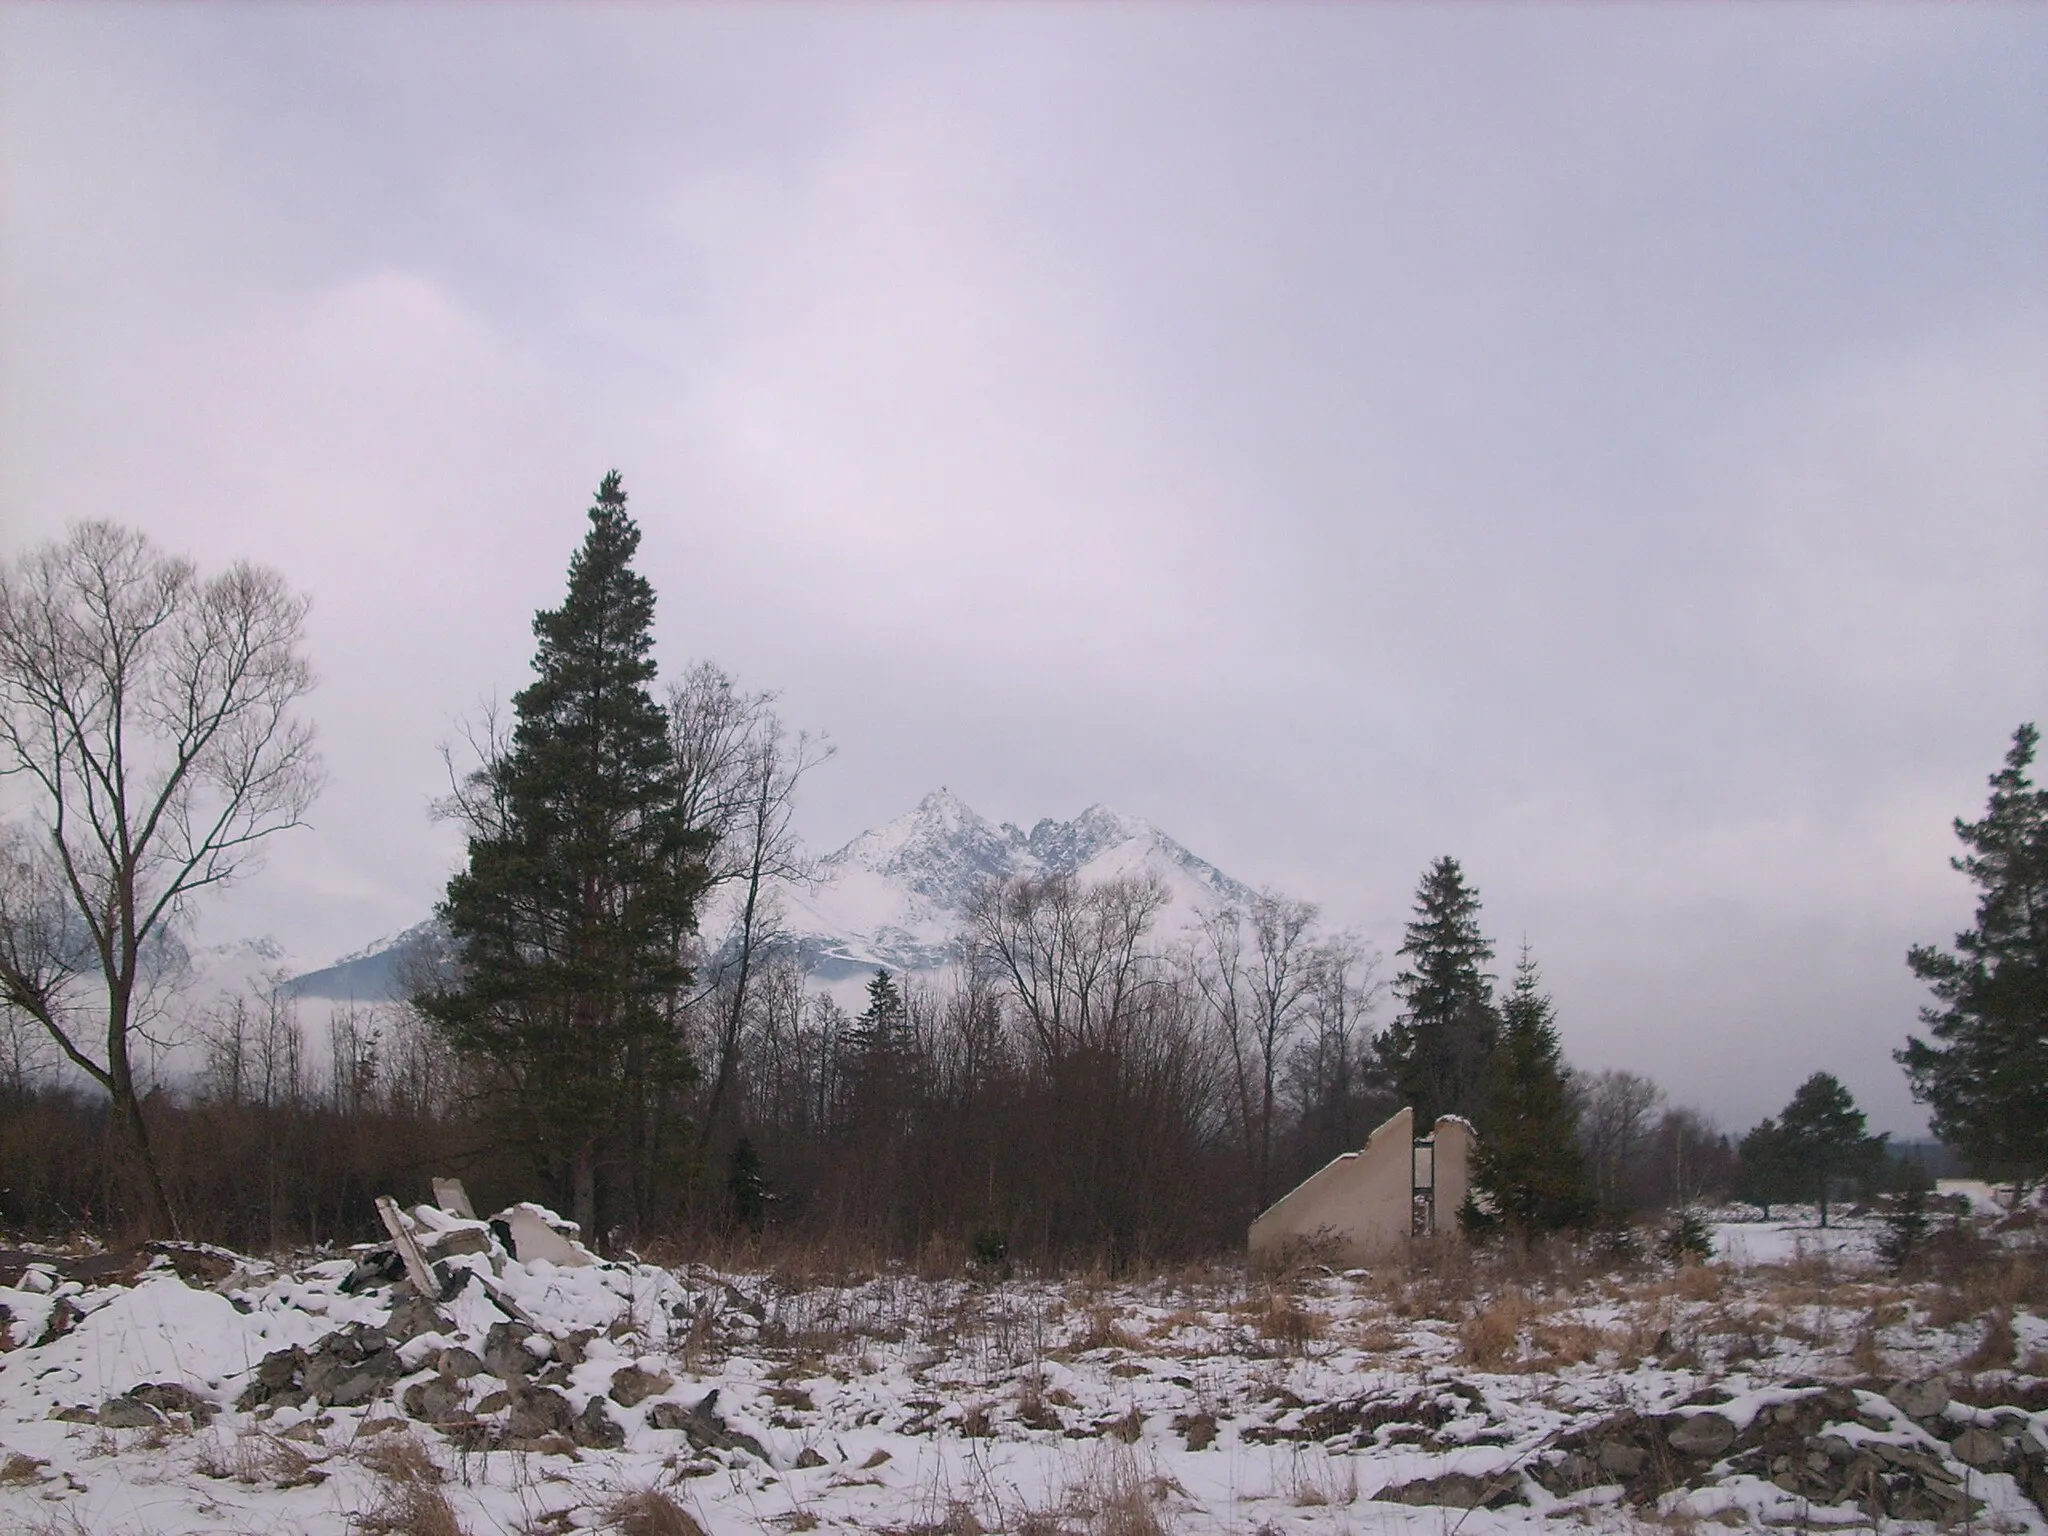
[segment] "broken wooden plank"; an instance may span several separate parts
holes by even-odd
[[[408,1277],[420,1295],[431,1300],[439,1295],[439,1287],[402,1213],[391,1196],[377,1196],[376,1207],[405,1265]]]

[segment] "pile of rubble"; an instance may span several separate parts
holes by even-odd
[[[389,1241],[355,1248],[334,1289],[361,1302],[365,1316],[263,1355],[231,1398],[235,1410],[290,1433],[300,1425],[318,1426],[326,1409],[365,1409],[387,1400],[408,1418],[437,1430],[464,1450],[615,1450],[624,1444],[629,1420],[649,1429],[679,1431],[693,1451],[726,1460],[737,1454],[768,1460],[758,1440],[719,1416],[716,1389],[685,1402],[656,1356],[632,1351],[656,1348],[701,1326],[705,1307],[735,1312],[729,1283],[698,1293],[673,1273],[648,1266],[605,1263],[578,1242],[574,1227],[540,1206],[520,1205],[478,1221],[457,1186],[439,1191],[443,1204],[406,1211],[380,1201]],[[221,1410],[200,1384],[148,1380],[95,1404],[64,1404],[52,1417],[107,1428],[140,1429],[210,1422]],[[124,1258],[114,1278],[132,1285],[158,1267],[199,1278],[192,1253],[159,1247]],[[34,1343],[48,1345],[72,1331],[82,1316],[61,1294]],[[231,1263],[202,1265],[217,1294],[234,1286]],[[35,1261],[49,1283],[75,1278],[54,1262]],[[252,1311],[244,1292],[230,1292],[237,1313]],[[587,1317],[586,1326],[563,1326],[565,1313]]]
[[[1618,1483],[1631,1503],[1648,1507],[1676,1490],[1721,1487],[1738,1478],[1753,1478],[1812,1505],[1854,1505],[1868,1515],[1949,1523],[1982,1508],[1968,1489],[1970,1473],[2008,1473],[2035,1504],[2048,1513],[2048,1448],[2027,1413],[2017,1408],[1978,1409],[1951,1401],[1946,1381],[1937,1378],[1896,1384],[1884,1392],[1818,1385],[1778,1387],[1725,1403],[1704,1403],[1653,1416],[1626,1411],[1564,1436],[1532,1463],[1528,1471],[1543,1488],[1560,1495]]]

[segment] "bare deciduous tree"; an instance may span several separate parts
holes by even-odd
[[[0,997],[42,1026],[65,1058],[105,1090],[126,1140],[143,1220],[160,1233],[176,1230],[172,1210],[151,1149],[133,1061],[133,1042],[149,1016],[151,959],[197,895],[249,870],[265,837],[300,823],[321,781],[311,725],[294,711],[314,680],[301,648],[307,604],[274,571],[240,562],[210,579],[129,529],[94,521],[0,570],[0,774],[28,787],[29,814],[42,834],[23,859],[8,859],[0,905]]]
[[[1628,1170],[1654,1130],[1653,1113],[1663,1101],[1663,1091],[1653,1080],[1621,1070],[1606,1070],[1588,1080],[1578,1081],[1580,1138],[1594,1176],[1596,1197],[1603,1212],[1617,1213],[1624,1209]]]
[[[1290,1083],[1296,1111],[1298,1174],[1304,1176],[1339,1153],[1361,1147],[1372,1125],[1394,1105],[1391,1086],[1376,1070],[1370,1022],[1383,986],[1378,974],[1380,956],[1352,934],[1339,935],[1320,947],[1315,977],[1306,1003],[1307,1023],[1290,1061]]]
[[[791,826],[797,791],[804,775],[833,755],[830,745],[801,732],[792,736],[773,708],[773,693],[742,693],[715,664],[699,662],[671,692],[668,703],[671,737],[688,825],[707,840],[705,894],[699,910],[728,910],[723,929],[705,937],[697,1010],[709,1018],[709,1084],[699,1117],[695,1146],[700,1157],[709,1145],[731,1092],[749,1012],[749,992],[763,955],[780,934],[779,887],[806,882],[813,871]]]
[[[1203,916],[1191,967],[1196,986],[1220,1034],[1231,1067],[1234,1117],[1244,1150],[1254,1209],[1263,1209],[1272,1197],[1272,1157],[1281,1073],[1294,1034],[1307,1013],[1325,959],[1314,937],[1318,911],[1313,904],[1282,897],[1267,889],[1245,907],[1229,907]]]
[[[1017,878],[984,886],[968,902],[965,939],[973,963],[999,978],[1015,998],[1041,1061],[1058,1062],[1076,1051],[1109,1044],[1149,977],[1143,941],[1169,897],[1156,877],[1120,877],[1085,886],[1065,875],[1039,879]]]

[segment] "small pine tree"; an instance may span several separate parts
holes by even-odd
[[[743,1135],[733,1147],[728,1157],[727,1185],[733,1219],[736,1225],[757,1233],[763,1228],[771,1196],[762,1162],[749,1137]]]
[[[1442,1114],[1461,1114],[1477,1120],[1485,1089],[1487,1066],[1498,1028],[1492,997],[1492,976],[1483,969],[1494,953],[1479,928],[1479,895],[1467,885],[1456,859],[1443,856],[1424,874],[1400,953],[1408,964],[1393,984],[1404,1009],[1377,1043],[1382,1063],[1401,1097],[1414,1108],[1418,1126],[1429,1126]]]
[[[1976,926],[1957,935],[1953,953],[1934,946],[1914,946],[1907,962],[1938,1000],[1920,1013],[1931,1039],[1912,1037],[1896,1057],[1908,1074],[1915,1098],[1932,1107],[1932,1128],[1983,1176],[2031,1182],[2048,1173],[2048,1115],[2042,1112],[2048,1075],[2048,791],[2036,787],[2028,775],[2040,737],[2034,724],[2018,727],[2002,770],[1991,778],[1992,793],[1985,817],[1977,822],[1955,821],[1955,832],[1971,853],[1951,862],[1979,887]]]
[[[1906,1187],[1889,1198],[1884,1215],[1885,1230],[1877,1239],[1877,1249],[1880,1257],[1894,1275],[1903,1274],[1918,1258],[1925,1246],[1931,1229],[1927,1208],[1927,1191],[1921,1183],[1909,1182]]]
[[[1711,1229],[1701,1212],[1687,1206],[1677,1212],[1659,1240],[1658,1256],[1675,1268],[1690,1264],[1703,1264],[1712,1258],[1713,1246]]]
[[[1510,990],[1502,1006],[1500,1035],[1491,1055],[1474,1156],[1474,1185],[1487,1196],[1496,1217],[1508,1228],[1523,1234],[1582,1226],[1592,1215],[1592,1204],[1577,1133],[1577,1120],[1549,998],[1541,992],[1538,968],[1524,945]]]
[[[1771,1206],[1798,1197],[1797,1171],[1792,1167],[1783,1134],[1775,1118],[1767,1117],[1744,1137],[1738,1148],[1739,1163],[1736,1195],[1762,1208],[1765,1219],[1769,1219]]]

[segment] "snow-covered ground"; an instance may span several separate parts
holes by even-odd
[[[317,1256],[274,1265],[212,1250],[163,1251],[124,1272],[67,1278],[67,1263],[0,1255],[0,1530],[121,1536],[213,1532],[689,1530],[678,1510],[709,1531],[1144,1532],[1490,1532],[1564,1519],[1602,1529],[1691,1523],[1909,1527],[1966,1516],[1974,1528],[2048,1532],[2036,1499],[2048,1496],[2048,1327],[2022,1282],[1895,1285],[1869,1264],[1870,1227],[1722,1222],[1716,1264],[1677,1275],[1511,1274],[1448,1252],[1406,1268],[1268,1281],[1225,1267],[1130,1281],[922,1278],[907,1272],[825,1278],[515,1260],[481,1229],[426,1213],[426,1225],[459,1234],[439,1262],[453,1294],[436,1308],[381,1279],[351,1291],[352,1260]]]

